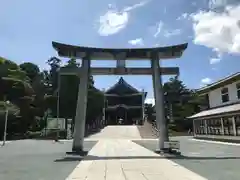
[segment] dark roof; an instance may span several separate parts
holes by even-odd
[[[197,93],[202,94],[208,93],[210,91],[218,88],[223,87],[227,85],[237,81],[240,80],[240,72],[238,72],[236,73],[231,75],[217,81],[213,83],[203,87],[197,90]]]
[[[129,84],[121,77],[118,82],[104,92],[107,94],[110,94],[114,92],[118,93],[119,92],[126,93],[126,92],[130,93],[128,92],[133,93],[140,93],[139,90],[138,90]]]
[[[231,114],[240,114],[240,103],[236,103],[238,104],[234,104],[226,106],[216,108],[203,111],[193,115],[187,118],[190,119],[207,119],[205,118],[210,117],[213,118],[211,117],[222,116],[227,116]]]
[[[118,108],[131,109],[138,109],[143,107],[139,106],[131,106],[123,104],[116,104],[118,105],[109,106],[105,109],[110,110],[116,110]]]
[[[144,48],[139,48],[131,49],[133,48],[123,49],[101,48],[90,47],[78,46],[71,45],[59,43],[57,42],[52,42],[52,45],[56,51],[57,51],[59,56],[66,57],[77,58],[81,58],[85,57],[87,53],[91,54],[91,59],[102,60],[115,60],[117,55],[122,54],[122,60],[141,59],[149,59],[152,52],[157,52],[159,53],[159,57],[163,59],[170,58],[177,58],[182,56],[183,51],[187,48],[188,44],[186,44],[188,43],[171,46],[164,47]]]

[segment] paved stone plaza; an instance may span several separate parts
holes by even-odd
[[[240,180],[239,166],[240,168],[240,144],[225,143],[208,141],[199,140],[195,140],[190,137],[176,137],[172,140],[180,140],[180,147],[182,156],[178,157],[169,157],[170,160],[198,174],[210,180],[224,180],[228,179],[235,180]],[[157,140],[142,140],[140,141],[133,141],[138,144],[152,151],[154,151],[157,145]]]
[[[88,156],[83,159],[78,156],[66,156],[66,152],[71,150],[72,142],[67,140],[59,143],[53,141],[31,140],[24,140],[8,142],[5,146],[0,148],[0,179],[23,180],[27,179],[46,180],[84,180],[103,179],[112,180],[110,179],[129,180],[156,180],[161,179],[176,180],[203,180],[207,179],[212,180],[223,180],[227,179],[236,180],[240,179],[239,169],[240,163],[240,145],[224,143],[220,143],[201,141],[196,141],[189,137],[178,137],[173,139],[180,140],[181,146],[182,157],[172,157],[168,159],[158,155],[153,152],[157,146],[157,140],[152,139],[141,139],[138,132],[136,131],[137,127],[133,126],[131,127],[127,126],[117,127],[107,127],[101,132],[86,139],[84,143],[85,150],[90,150]]]
[[[110,180],[114,179],[123,180],[177,180],[204,180],[206,179],[177,164],[152,152],[147,149],[140,146],[130,140],[100,140],[85,159],[85,160],[80,163],[70,175],[66,180],[76,180],[74,179],[83,180],[97,180],[95,179],[104,180]]]

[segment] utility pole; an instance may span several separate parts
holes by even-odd
[[[146,122],[144,121],[145,119],[145,102],[144,104],[145,98],[145,93],[143,88],[142,90],[142,118],[141,125],[142,125]]]
[[[7,131],[8,117],[8,105],[11,103],[8,101],[4,101],[5,103],[5,120],[4,129],[3,142],[2,146],[4,146],[6,142]]]
[[[59,117],[60,103],[60,69],[59,67],[57,71],[58,73],[58,79],[57,94],[57,130],[56,137],[55,141],[58,142],[59,142],[59,129],[60,131],[59,124]]]
[[[101,124],[105,126],[106,122],[106,100],[105,93],[105,89],[102,90],[103,92],[104,99],[103,104],[104,102],[103,107],[103,116],[102,121],[103,123]]]

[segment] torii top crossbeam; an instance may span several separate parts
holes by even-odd
[[[159,57],[159,59],[163,59],[178,58],[182,56],[182,54],[187,47],[188,43],[171,46],[164,47],[144,48],[130,48],[122,49],[100,48],[88,47],[80,46],[76,46],[64,44],[56,42],[52,42],[52,45],[54,48],[58,53],[58,55],[64,57],[81,58],[81,59],[87,56],[87,54],[90,55],[90,59],[97,60],[143,60],[150,59],[153,52],[154,53],[158,53]]]

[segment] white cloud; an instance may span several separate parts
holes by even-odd
[[[165,6],[164,10],[164,14],[168,13],[167,12],[167,8]]]
[[[146,98],[144,103],[151,104],[154,106],[155,105],[155,101],[154,98]]]
[[[109,5],[109,9],[104,15],[100,16],[99,23],[100,24],[99,26],[98,33],[102,36],[106,36],[111,35],[117,33],[126,27],[128,23],[129,17],[129,12],[135,9],[145,5],[148,2],[146,1],[142,2],[141,2],[132,6],[125,7],[123,10],[119,11],[112,5]]]
[[[197,2],[193,1],[191,4],[193,5],[191,6],[197,6]]]
[[[128,14],[127,12],[123,12],[121,13],[114,10],[109,10],[105,15],[101,16],[99,22],[100,22],[100,26],[98,32],[101,36],[106,36],[117,33],[118,32],[124,28],[125,28],[128,22]]]
[[[182,31],[180,29],[176,29],[174,30],[166,31],[164,32],[164,36],[168,38],[168,37],[175,36],[181,34]]]
[[[188,18],[188,14],[186,13],[184,13],[175,20],[182,20]]]
[[[144,45],[143,40],[142,38],[136,38],[138,39],[130,40],[128,42],[129,44],[134,45]]]
[[[155,34],[154,33],[154,37],[157,37],[161,31],[163,26],[163,22],[161,20],[157,25],[157,30]]]
[[[220,62],[222,60],[219,58],[211,58],[210,60],[210,64],[215,64]]]
[[[204,85],[210,84],[212,81],[211,79],[207,77],[208,78],[204,78],[201,80],[201,84]]]
[[[208,5],[210,9],[212,9],[222,7],[226,5],[227,4],[227,0],[209,0]]]
[[[215,64],[219,63],[222,59],[222,53],[218,51],[215,49],[212,51],[216,52],[217,57],[213,58],[210,58],[210,62],[209,60],[210,64]]]
[[[145,5],[150,1],[143,1],[139,3],[132,6],[125,7],[123,11],[126,12],[127,12],[140,7]]]
[[[194,43],[196,44],[203,45],[210,48],[214,49],[216,51],[221,52],[236,53],[240,53],[240,5],[233,7],[228,6],[225,9],[222,13],[219,13],[211,11],[207,12],[203,11],[191,16],[194,22],[193,27],[193,29],[195,33]]]

